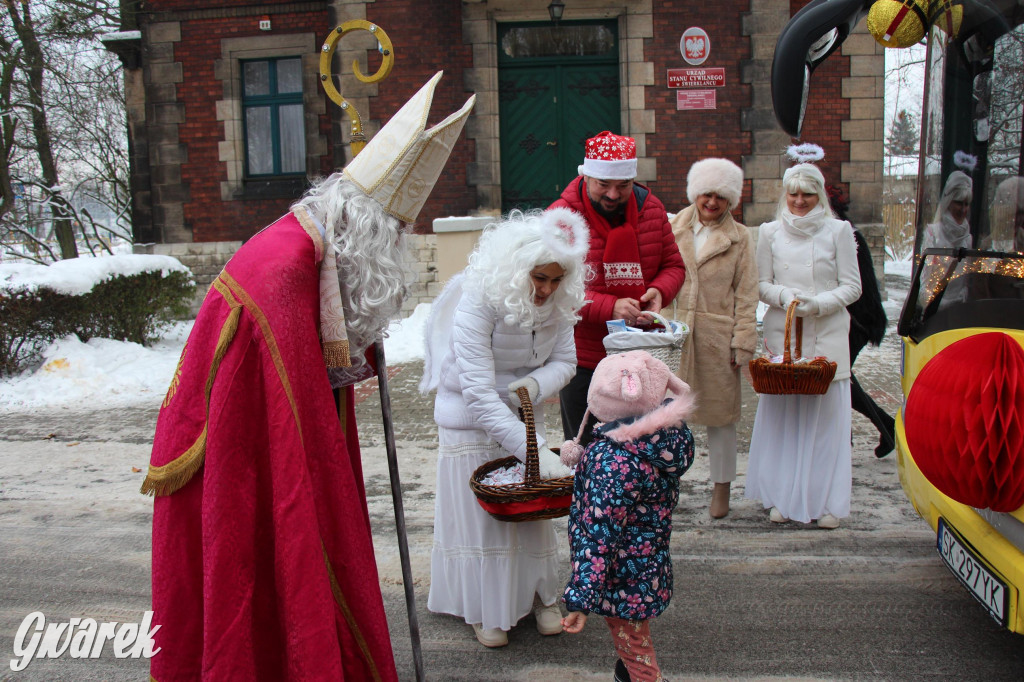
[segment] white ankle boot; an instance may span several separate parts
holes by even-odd
[[[557,603],[548,606],[542,605],[535,607],[534,612],[538,632],[546,636],[559,634],[563,631],[561,622],[562,616],[561,611]]]
[[[817,520],[817,526],[822,529],[834,529],[839,527],[840,523],[839,519],[831,514],[827,513]]]
[[[497,648],[505,646],[508,644],[507,632],[497,628],[483,628],[481,624],[472,624],[476,637],[481,644],[489,648]]]

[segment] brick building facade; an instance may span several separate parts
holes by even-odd
[[[503,26],[549,26],[548,0],[309,0],[298,2],[243,0],[151,0],[123,26],[137,35],[110,45],[125,61],[131,142],[134,228],[137,243],[193,245],[243,241],[282,213],[308,179],[341,168],[350,157],[350,126],[342,111],[327,99],[318,79],[319,50],[331,28],[351,19],[365,19],[383,28],[395,46],[395,66],[390,76],[379,84],[363,84],[351,73],[353,59],[369,74],[380,64],[376,40],[367,31],[354,32],[338,42],[334,72],[338,88],[361,115],[368,138],[437,70],[445,71],[432,108],[431,124],[458,108],[473,91],[478,104],[416,224],[416,233],[428,234],[436,217],[500,214],[510,195],[509,159],[530,141],[502,140],[501,112],[508,89]],[[787,146],[794,141],[777,127],[772,109],[769,78],[776,37],[803,0],[722,0],[714,4],[674,0],[565,0],[563,23],[595,24],[612,29],[619,84],[603,91],[616,115],[607,126],[637,139],[640,181],[649,185],[672,213],[686,206],[685,177],[691,163],[705,156],[723,156],[741,164],[747,177],[739,219],[752,226],[774,217]],[[852,219],[870,235],[881,218],[883,136],[883,52],[862,26],[813,74],[803,139],[821,145],[827,153],[821,165],[828,179],[850,192]],[[249,173],[243,69],[248,62],[293,58],[301,63],[301,135],[304,145],[304,170],[279,177]],[[724,70],[724,82],[713,90],[714,108],[680,109],[667,77],[669,69],[687,68],[679,41],[688,27],[701,27],[711,40],[705,67]],[[527,128],[544,121],[539,108],[536,121],[521,121]],[[543,65],[529,78],[546,78]],[[552,148],[560,139],[534,142]],[[568,96],[577,84],[569,83],[561,92]]]

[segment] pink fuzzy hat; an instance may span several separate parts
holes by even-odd
[[[693,410],[694,400],[690,387],[673,373],[666,364],[644,351],[629,351],[607,356],[596,367],[589,387],[587,413],[593,413],[600,421],[607,422],[633,417],[640,417],[631,423],[620,426],[605,435],[618,442],[630,441],[664,428],[681,425]],[[561,448],[562,462],[568,466],[574,466],[582,452],[579,441],[588,420],[585,413],[579,435],[573,440],[565,442]],[[662,405],[669,390],[677,397]]]

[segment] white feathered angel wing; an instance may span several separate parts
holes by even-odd
[[[435,299],[431,307],[431,311],[425,326],[424,361],[423,375],[419,385],[419,393],[426,394],[438,388],[444,359],[450,346],[452,323],[456,309],[462,294],[462,285],[465,273],[461,272],[452,277],[441,292]]]

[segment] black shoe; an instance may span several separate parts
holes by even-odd
[[[879,443],[874,450],[876,458],[883,458],[893,451],[895,444],[895,420],[889,416],[886,420],[886,428],[880,431]]]
[[[624,664],[620,658],[616,663],[613,682],[631,682],[631,678]]]

